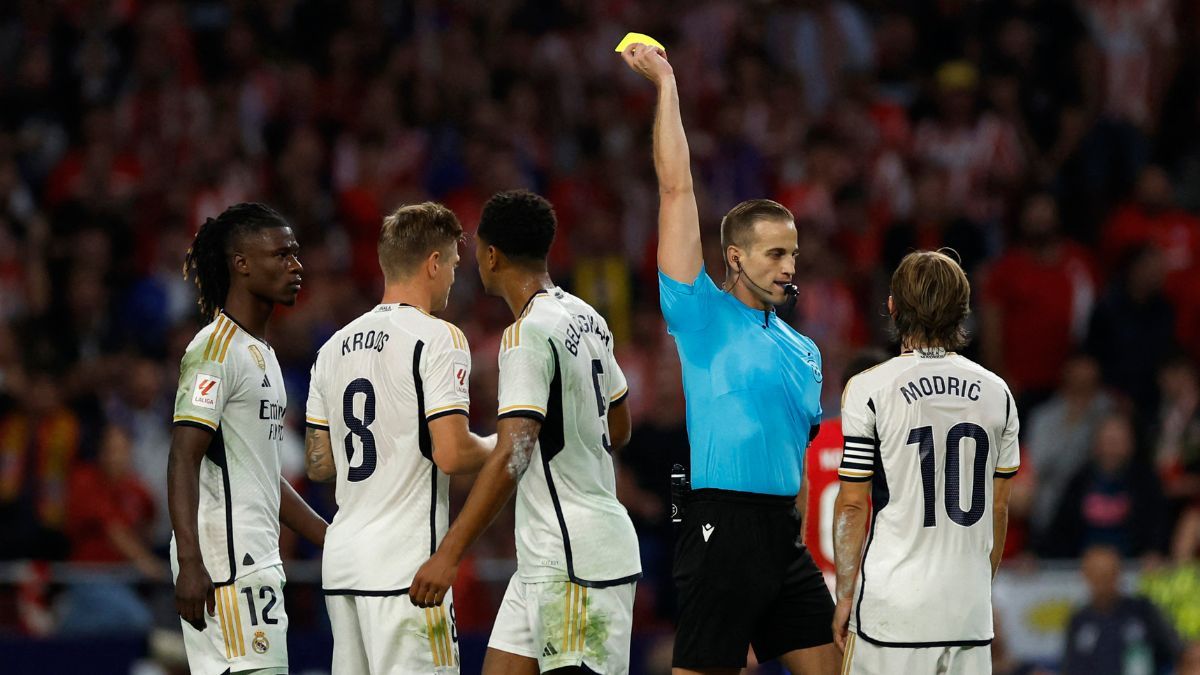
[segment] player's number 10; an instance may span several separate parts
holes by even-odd
[[[945,483],[944,498],[946,511],[952,521],[964,527],[972,526],[981,519],[985,508],[985,478],[990,444],[986,431],[978,425],[970,422],[960,422],[952,427],[947,434],[945,445]],[[906,444],[916,444],[918,449],[924,504],[923,527],[935,527],[935,460],[934,433],[931,425],[911,429]],[[964,438],[970,438],[975,442],[970,508],[964,512],[960,503],[960,470],[961,444]]]

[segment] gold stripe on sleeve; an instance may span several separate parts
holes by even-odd
[[[208,420],[201,418],[188,415],[175,415],[172,422],[189,421],[199,423],[216,431],[217,427],[214,423]]]
[[[426,411],[425,413],[427,418],[435,414],[451,410],[461,410],[465,412],[469,412],[469,409],[465,406],[461,404],[452,404],[450,405],[444,406]]]
[[[227,353],[233,337],[238,330],[236,325],[230,322],[231,329],[227,333],[224,339],[220,353],[217,359],[219,363],[223,363]]]
[[[217,326],[210,334],[206,346],[204,354],[204,359],[208,361],[211,357],[212,348],[215,343],[219,343],[220,337],[228,323],[224,316],[218,316],[217,321]]]
[[[507,406],[498,410],[498,414],[504,414],[508,412],[519,410],[527,410],[539,412],[543,415],[546,415],[546,410],[538,406],[530,405],[514,405],[510,406]]]

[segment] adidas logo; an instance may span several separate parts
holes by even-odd
[[[702,527],[702,535],[706,543],[711,536],[715,529],[715,526],[706,523]]]
[[[548,657],[557,655],[558,651],[554,648],[552,644],[548,642],[545,647],[542,653],[542,657]]]
[[[268,376],[266,375],[265,374],[262,382],[261,387],[266,388],[270,388],[271,384]]]

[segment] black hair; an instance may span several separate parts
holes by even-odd
[[[484,242],[497,248],[510,258],[523,263],[544,263],[554,238],[556,227],[556,216],[550,203],[540,196],[525,190],[498,192],[488,200],[483,209],[477,234]]]
[[[289,226],[284,217],[270,207],[260,203],[240,203],[229,207],[216,218],[208,218],[199,229],[185,256],[183,271],[184,279],[191,277],[199,292],[198,304],[205,317],[211,318],[224,306],[230,287],[228,257],[236,240],[245,234],[264,229]]]

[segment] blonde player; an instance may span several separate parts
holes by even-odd
[[[897,673],[990,673],[992,637],[991,581],[1000,562],[1006,534],[1009,482],[1019,467],[1017,411],[1007,385],[999,377],[953,351],[966,343],[963,323],[969,311],[970,285],[959,264],[942,252],[919,251],[905,256],[893,275],[888,303],[903,354],[852,378],[843,392],[842,423],[845,444],[840,469],[841,489],[835,504],[834,544],[837,580],[834,634],[844,653],[843,672],[870,674]],[[865,519],[873,507],[869,538]]]
[[[459,663],[452,599],[440,608],[417,609],[404,597],[416,568],[438,547],[449,521],[448,474],[477,472],[494,445],[494,437],[481,438],[468,432],[470,354],[466,338],[458,328],[429,314],[445,309],[455,276],[462,229],[455,215],[440,204],[426,203],[401,207],[384,221],[378,247],[386,288],[380,305],[346,325],[320,349],[312,373],[307,412],[306,463],[310,479],[336,482],[337,513],[329,529],[323,559],[322,579],[334,636],[333,674],[458,673]]]
[[[628,672],[635,581],[641,576],[637,538],[627,513],[616,497],[612,451],[628,442],[630,430],[626,380],[614,357],[612,336],[603,318],[587,304],[553,285],[545,268],[557,221],[548,202],[534,194],[521,191],[496,194],[485,206],[477,234],[476,255],[485,291],[503,298],[517,320],[504,333],[500,354],[498,443],[444,541],[414,577],[409,598],[426,609],[444,604],[464,553],[516,491],[517,570],[508,587],[493,629],[483,669],[486,675],[550,672],[619,674]]]
[[[185,271],[194,276],[203,313],[216,318],[193,338],[182,361],[168,468],[168,503],[173,530],[171,559],[190,672],[199,675],[230,673],[287,673],[287,620],[283,599],[284,576],[278,547],[280,521],[320,546],[327,524],[305,504],[280,474],[280,453],[287,402],[284,381],[274,352],[263,336],[274,304],[293,305],[300,287],[302,268],[297,258],[298,245],[289,226],[278,213],[261,204],[237,204],[202,225],[185,259]]]

